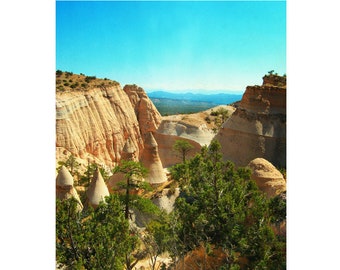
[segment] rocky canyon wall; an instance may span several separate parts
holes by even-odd
[[[65,156],[71,154],[82,159],[99,162],[99,161],[109,166],[113,166],[120,161],[125,143],[129,138],[136,151],[136,156],[139,158],[144,147],[143,136],[147,131],[152,131],[156,129],[161,121],[161,116],[141,88],[129,89],[125,91],[124,91],[119,84],[113,86],[99,87],[84,91],[60,92],[56,92],[56,145],[57,149],[56,160],[63,160]]]
[[[243,96],[239,106],[231,116],[222,126],[215,138],[222,144],[223,158],[233,161],[236,165],[245,166],[252,160],[256,158],[264,158],[269,161],[277,167],[286,167],[286,77],[274,75],[264,75],[262,86],[248,86]]]
[[[157,184],[167,181],[164,168],[182,161],[172,148],[176,141],[183,138],[171,135],[159,134],[158,129],[162,121],[162,117],[143,89],[135,85],[127,85],[122,89],[119,83],[109,84],[99,85],[82,90],[57,91],[56,96],[56,161],[65,161],[71,154],[76,157],[78,162],[86,166],[88,162],[104,165],[109,169],[114,167],[123,159],[131,159],[142,162],[150,171],[146,181]],[[195,146],[190,155],[198,152],[202,146],[191,140],[185,139]],[[72,75],[77,77],[70,77],[74,79],[79,79],[79,75]]]

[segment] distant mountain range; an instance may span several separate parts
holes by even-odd
[[[162,91],[156,91],[152,92],[147,93],[150,99],[168,99],[185,101],[189,101],[202,102],[211,103],[214,105],[225,105],[241,100],[242,96],[242,94],[219,93],[217,94],[208,94],[190,93],[191,92],[184,93],[178,93]]]
[[[155,91],[153,92],[148,92],[147,94],[161,114],[162,115],[168,115],[184,113],[194,113],[205,110],[209,109],[218,105],[227,105],[235,102],[241,100],[243,94],[232,94],[228,93],[212,94],[187,93],[178,93],[162,91]]]

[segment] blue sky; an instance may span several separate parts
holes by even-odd
[[[183,2],[78,2],[56,2],[56,68],[62,70],[116,80],[123,85],[135,83],[147,90],[163,89],[176,91],[192,90],[218,91],[225,90],[244,91],[247,85],[261,84],[263,75],[272,70],[281,74],[286,73],[286,2],[253,1],[243,2],[203,2],[199,1]]]

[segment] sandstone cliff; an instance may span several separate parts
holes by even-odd
[[[138,121],[140,125],[140,132],[144,138],[147,133],[156,131],[162,120],[162,118],[160,114],[154,105],[148,97],[144,90],[136,85],[125,85],[123,89],[128,96],[133,107]]]
[[[96,86],[85,91],[77,89],[65,92],[57,91],[56,96],[56,160],[63,160],[71,153],[75,156],[91,162],[103,163],[111,167],[118,163],[121,159],[123,148],[127,140],[130,140],[130,144],[134,147],[137,159],[139,159],[144,147],[143,139],[143,135],[150,131],[155,131],[161,121],[161,117],[157,110],[147,96],[142,88],[135,86],[127,86],[124,91],[118,83]]]
[[[227,120],[222,126],[215,138],[221,143],[222,147],[223,157],[234,162],[236,165],[245,166],[253,159],[259,157],[264,158],[278,167],[286,167],[286,78],[275,75],[264,75],[262,86],[248,86],[237,109]]]

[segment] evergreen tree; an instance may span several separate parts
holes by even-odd
[[[143,183],[143,181],[142,177],[143,177],[147,174],[147,170],[140,162],[130,161],[132,160],[128,161],[123,160],[120,165],[114,168],[113,173],[117,173],[119,172],[124,173],[125,178],[126,182],[120,184],[120,188],[125,189],[125,197],[124,201],[125,205],[125,218],[129,220],[130,214],[130,207],[131,203],[130,192],[131,189],[140,188],[146,187],[145,183]]]
[[[187,155],[193,148],[193,147],[188,141],[182,140],[177,140],[173,146],[173,149],[179,153],[182,159],[183,164],[186,160]]]
[[[186,253],[201,247],[208,252],[211,247],[220,248],[224,251],[226,258],[224,269],[236,269],[241,266],[247,269],[285,269],[285,238],[280,242],[273,232],[271,225],[271,214],[268,201],[264,195],[259,191],[255,183],[250,180],[250,170],[246,168],[240,168],[236,169],[233,163],[229,161],[225,162],[222,161],[221,147],[217,141],[213,141],[209,147],[203,147],[201,153],[186,163],[175,166],[172,170],[173,177],[180,182],[182,192],[180,197],[176,200],[175,214],[179,223],[176,229],[177,239],[183,239],[177,243]],[[185,171],[184,181],[181,175]]]
[[[129,225],[123,214],[123,208],[117,196],[112,195],[106,198],[106,203],[101,203],[96,210],[91,208],[82,212],[76,211],[77,200],[72,199],[61,201],[57,200],[56,219],[56,256],[58,264],[64,266],[68,269],[124,269],[125,255],[132,252],[134,246],[137,241],[136,237],[130,235],[129,229]]]

